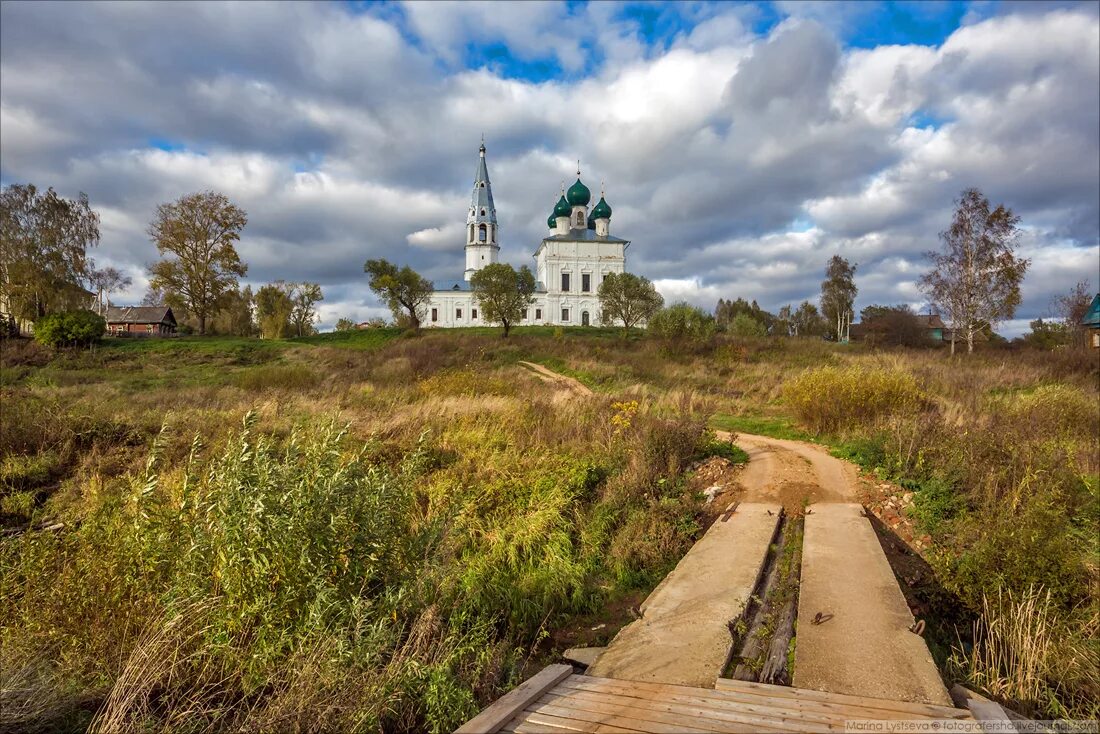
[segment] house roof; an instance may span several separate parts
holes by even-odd
[[[173,325],[177,323],[170,307],[164,306],[144,306],[116,307],[112,306],[107,309],[106,321],[110,323],[152,324],[165,323]]]
[[[914,316],[923,328],[934,329],[940,329],[945,328],[945,325],[941,318],[938,314],[918,314]]]

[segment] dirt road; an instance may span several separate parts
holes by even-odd
[[[950,699],[923,639],[909,630],[915,622],[872,527],[858,503],[859,476],[855,466],[831,456],[821,447],[802,442],[739,434],[734,442],[749,453],[750,461],[740,478],[744,491],[742,501],[780,503],[790,513],[806,512],[793,683],[796,687],[898,700],[950,705]]]
[[[579,396],[588,396],[593,394],[592,390],[574,378],[559,374],[539,364],[520,360],[518,364],[534,372],[538,378],[557,387],[561,390]]]

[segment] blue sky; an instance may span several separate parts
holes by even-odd
[[[3,3],[0,7],[0,183],[31,182],[71,195],[85,190],[104,221],[96,261],[124,268],[136,283],[122,300],[140,300],[154,251],[144,230],[157,204],[203,188],[218,188],[247,209],[250,220],[240,247],[254,285],[277,279],[319,281],[325,290],[324,323],[380,314],[360,272],[369,256],[407,262],[435,280],[454,279],[462,269],[462,223],[481,136],[485,135],[506,261],[529,264],[562,181],[572,177],[578,157],[590,187],[606,180],[614,233],[632,240],[627,267],[654,280],[668,300],[683,299],[710,308],[720,298],[748,297],[771,309],[816,297],[825,262],[836,252],[859,264],[857,305],[924,301],[915,284],[961,189],[975,185],[1022,216],[1021,252],[1032,260],[1020,312],[1003,330],[1016,334],[1078,280],[1100,281],[1100,27],[1097,3],[985,2],[779,2],[761,3],[475,3]]]

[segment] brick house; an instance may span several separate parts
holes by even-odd
[[[170,337],[177,335],[177,323],[171,308],[166,306],[152,306],[118,307],[112,306],[107,308],[105,319],[107,323],[107,334],[114,336],[155,337]]]

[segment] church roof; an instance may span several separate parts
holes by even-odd
[[[478,223],[497,223],[496,213],[486,161],[486,149],[483,143],[479,150],[479,161],[475,176],[467,224]]]
[[[582,229],[575,228],[570,230],[567,235],[554,235],[543,238],[543,242],[550,241],[563,241],[568,242],[591,241],[621,243],[627,243],[630,241],[612,236],[600,236],[596,235],[595,231],[586,228]]]
[[[567,199],[570,205],[574,206],[587,205],[590,201],[591,197],[591,193],[587,186],[583,184],[578,175],[578,179],[568,190],[566,194]]]
[[[471,290],[469,282],[463,281],[455,281],[433,281],[433,290],[437,292],[450,291],[455,291],[462,292]]]

